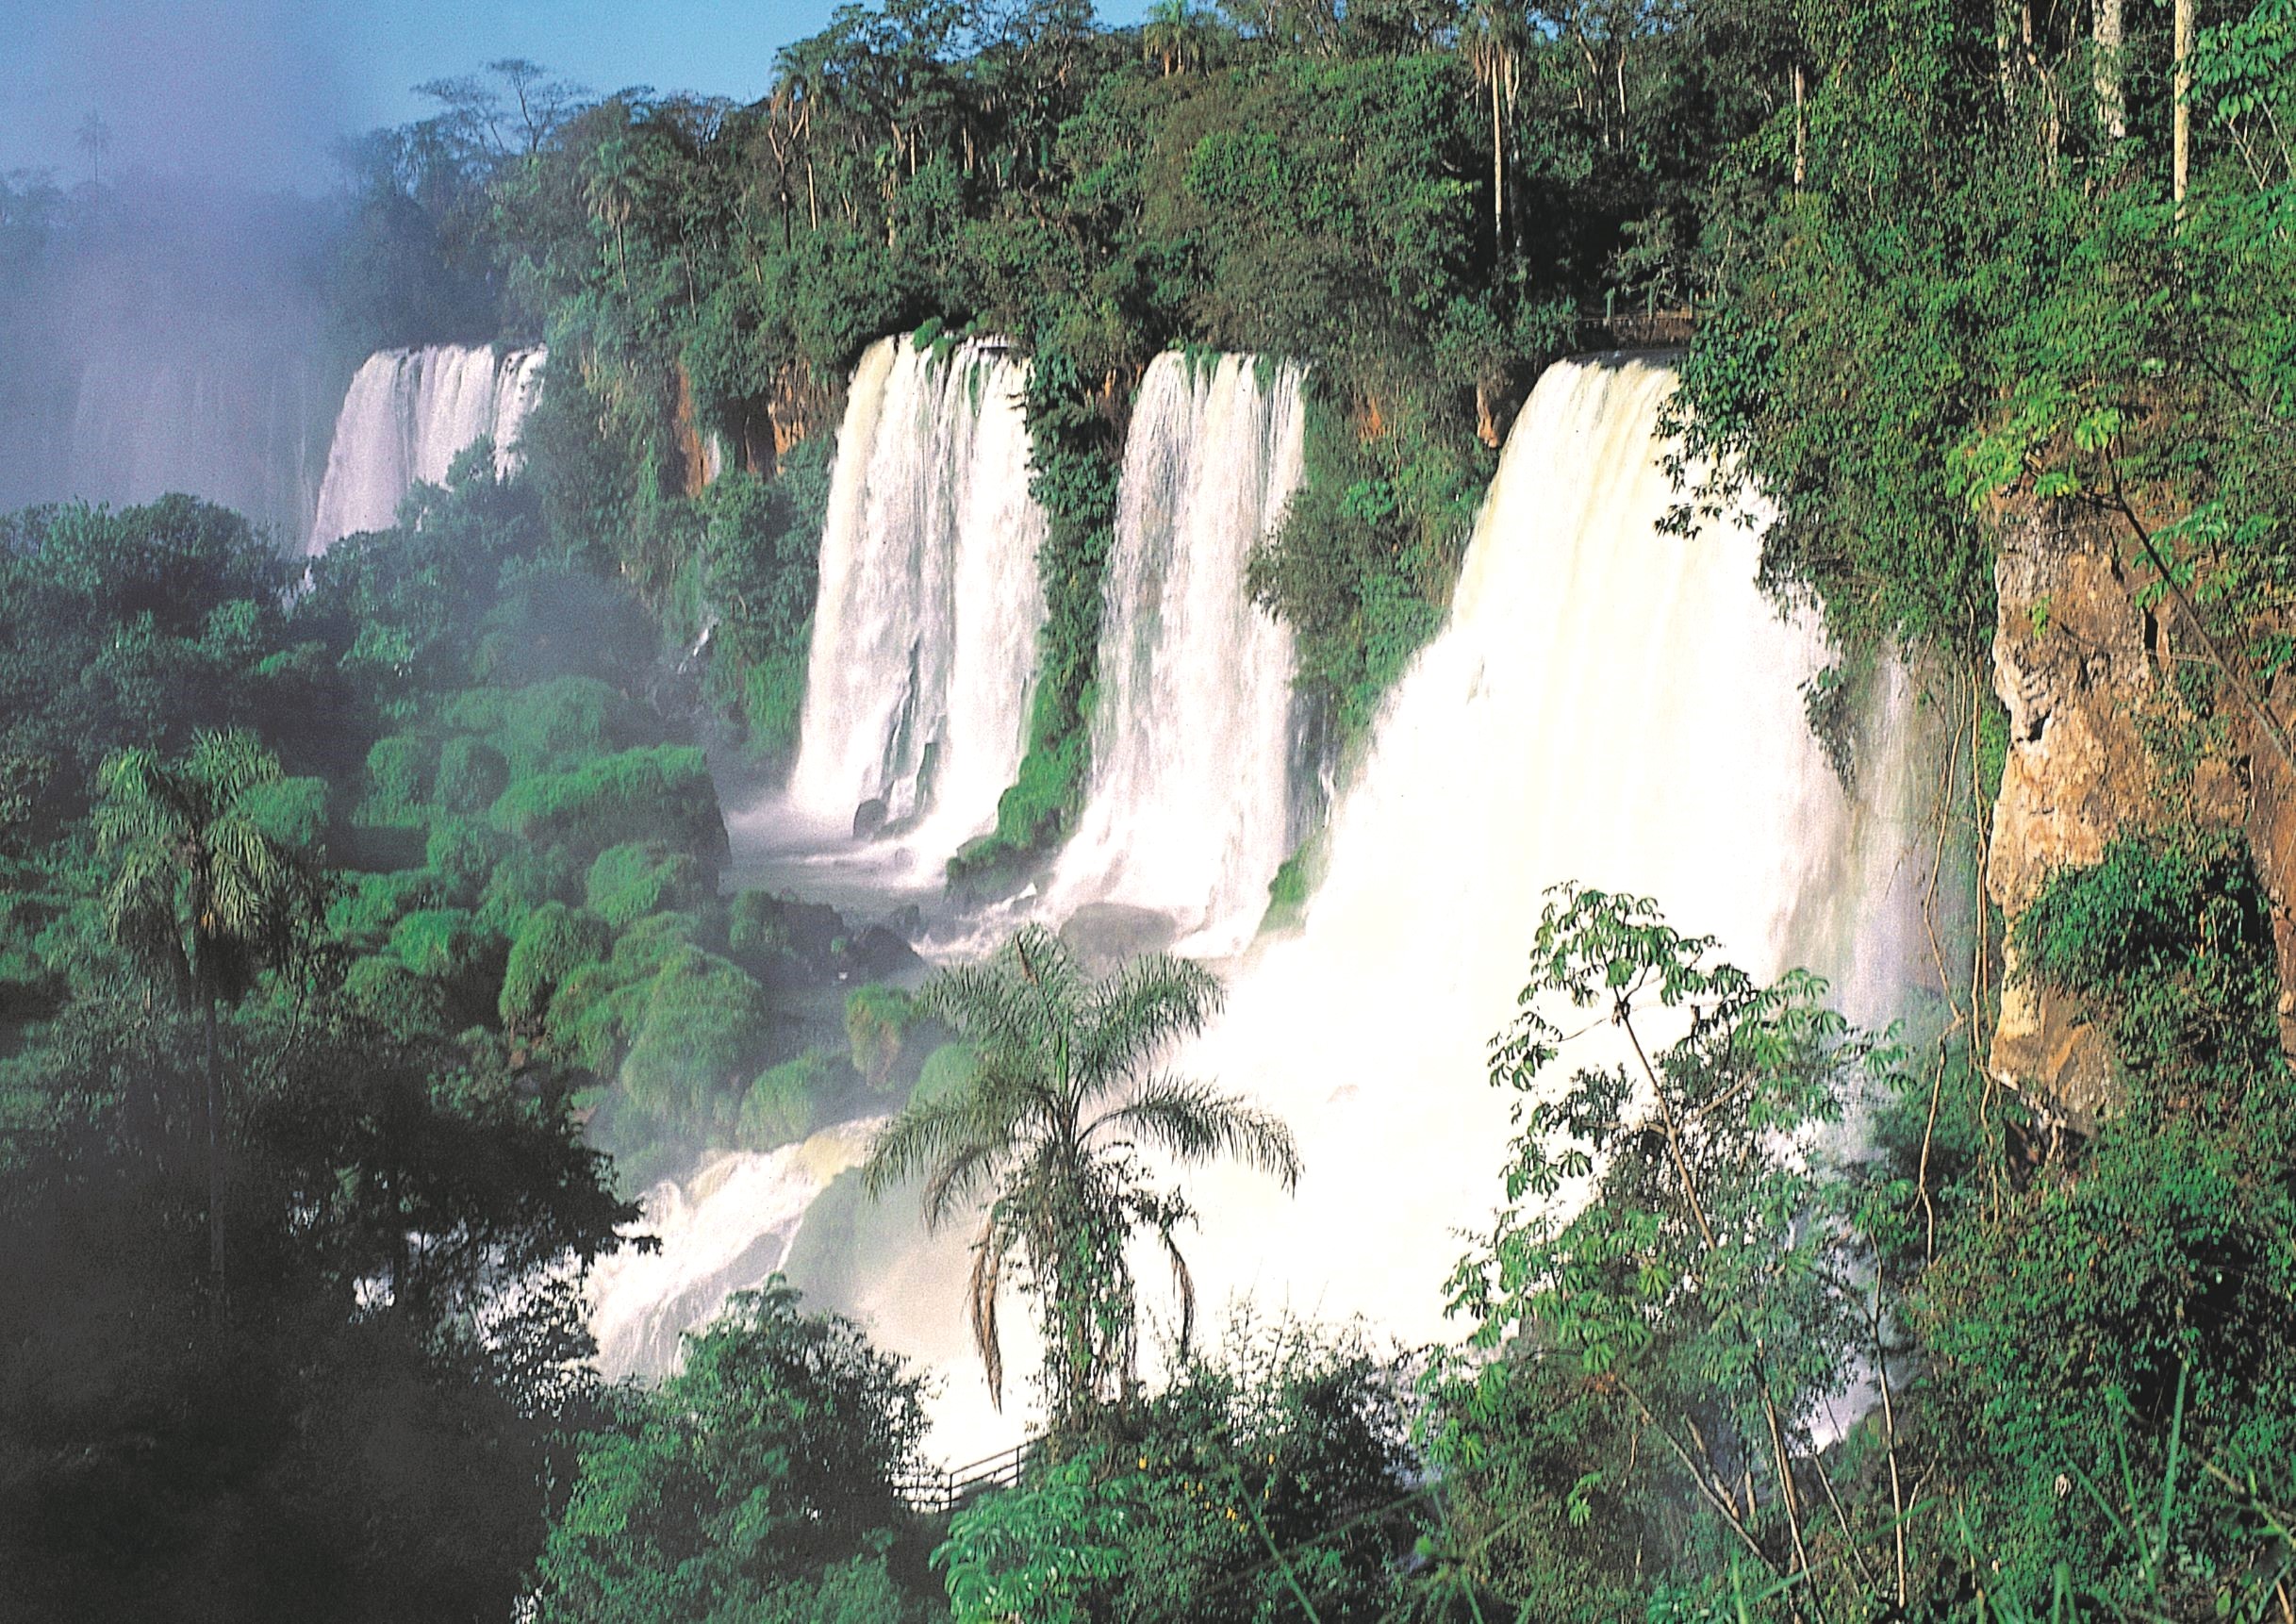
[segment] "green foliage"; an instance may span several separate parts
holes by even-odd
[[[691,907],[702,900],[706,886],[700,863],[688,853],[673,851],[658,840],[625,843],[603,852],[592,864],[584,884],[588,909],[618,929],[648,915]]]
[[[914,1002],[910,995],[899,989],[875,984],[855,989],[846,997],[844,1018],[852,1067],[870,1089],[881,1092],[889,1086],[900,1057],[906,1031],[914,1016]]]
[[[953,1041],[941,1044],[933,1050],[921,1066],[914,1098],[917,1102],[928,1104],[951,1097],[969,1086],[975,1071],[975,1063],[970,1048],[963,1042]]]
[[[725,837],[713,783],[701,751],[685,746],[659,745],[594,757],[569,771],[517,779],[491,810],[493,820],[520,838],[556,840],[576,851],[596,853],[630,841],[668,837],[685,850],[704,853],[715,859],[722,853]]]
[[[540,773],[560,771],[613,751],[611,723],[619,710],[619,697],[608,684],[595,677],[565,676],[521,688],[508,696],[499,735],[513,778],[525,779]]]
[[[1867,1242],[1853,1183],[1820,1160],[1817,1138],[1885,1074],[1891,1058],[1823,1004],[1823,986],[1798,970],[1769,987],[1712,957],[1713,942],[1679,936],[1644,901],[1564,887],[1544,911],[1519,1017],[1494,1048],[1493,1081],[1521,1096],[1504,1209],[1491,1236],[1452,1276],[1451,1310],[1472,1323],[1471,1347],[1488,1353],[1527,1342],[1532,1357],[1458,1366],[1440,1387],[1447,1418],[1443,1458],[1491,1476],[1463,1489],[1492,1496],[1485,1519],[1520,1508],[1467,1577],[1507,1594],[1614,1598],[1641,1583],[1712,1581],[1714,1551],[1734,1545],[1780,1578],[1803,1566],[1813,1530],[1797,1511],[1795,1478],[1818,1454],[1810,1419],[1845,1387],[1873,1334],[1865,1317]],[[1624,1058],[1580,1067],[1559,1091],[1544,1081],[1566,1041],[1561,1020],[1584,1031],[1591,1013],[1624,1035]],[[1694,1464],[1710,1458],[1744,1462],[1753,1481],[1728,1502]],[[1644,1035],[1688,1026],[1685,1036],[1658,1047]],[[1639,1473],[1625,1468],[1622,1446],[1649,1457]],[[1565,1193],[1591,1180],[1588,1201],[1574,1211]]]
[[[405,915],[391,932],[391,952],[412,973],[441,979],[451,977],[467,962],[474,947],[469,913],[456,909],[422,909]]]
[[[776,1278],[761,1291],[737,1294],[715,1324],[686,1337],[681,1367],[652,1391],[634,1395],[625,1420],[586,1439],[569,1502],[553,1522],[540,1565],[537,1617],[548,1624],[656,1624],[661,1618],[873,1621],[900,1616],[882,1560],[883,1532],[902,1520],[894,1484],[914,1460],[924,1429],[919,1383],[894,1359],[874,1350],[850,1320],[801,1314],[796,1294]]]
[[[441,817],[433,821],[424,848],[424,868],[437,877],[441,894],[465,906],[477,903],[506,853],[506,843],[499,833],[485,823],[458,817]]]
[[[582,969],[605,959],[610,948],[610,935],[603,920],[554,902],[543,903],[526,918],[512,940],[499,997],[499,1014],[506,1029],[527,1032],[539,1023],[558,988]]]
[[[482,739],[462,734],[446,740],[440,751],[435,790],[438,805],[453,814],[469,815],[484,813],[508,787],[511,775],[504,754]]]
[[[432,742],[417,737],[399,735],[378,740],[369,752],[367,762],[372,815],[381,820],[391,820],[412,811],[427,799],[432,771],[437,760],[437,748]]]
[[[1325,1342],[1297,1325],[1259,1330],[1239,1324],[1217,1356],[1185,1365],[1165,1392],[1126,1413],[1122,1435],[1031,1473],[1017,1490],[960,1510],[936,1558],[957,1619],[1197,1620],[1211,1624],[1288,1616],[1345,1618],[1392,1616],[1401,1599],[1395,1568],[1411,1543],[1411,1456],[1405,1445],[1403,1410],[1396,1382],[1355,1340]]]
[[[643,1000],[624,1019],[631,1045],[618,1076],[630,1102],[659,1121],[709,1124],[738,1110],[747,1078],[769,1029],[763,988],[735,965],[693,947],[674,951],[644,987]]]
[[[820,1048],[809,1048],[798,1056],[767,1069],[755,1079],[741,1102],[736,1131],[740,1142],[750,1149],[768,1150],[806,1138],[820,1122],[822,1102],[833,1091],[837,1069],[836,1056]]]
[[[2117,1527],[2119,1497],[2059,1493],[2058,1483],[2111,1478],[2116,1458],[2144,1483],[2173,1475],[2177,1451],[2223,1474],[2190,1481],[2159,1535],[2202,1566],[2235,1571],[2247,1547],[2238,1484],[2285,1462],[2296,1441],[2296,1269],[2287,1241],[2296,1231],[2296,1197],[2281,1175],[2296,1148],[2296,1092],[2276,1036],[2274,954],[2265,902],[2242,851],[2224,835],[2117,840],[2093,867],[2059,872],[2020,920],[2013,939],[2023,975],[2083,1003],[2108,1030],[2125,1099],[2119,1109],[1992,1221],[1961,1226],[1926,1282],[1919,1301],[1941,1404],[1957,1422],[1942,1438],[1957,1475],[1976,1492],[1975,1530],[2003,1566],[2003,1590],[2039,1601],[2064,1560],[2083,1590],[2131,1606],[2161,1577],[2138,1567]]]

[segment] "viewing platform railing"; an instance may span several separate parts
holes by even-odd
[[[921,1465],[896,1482],[895,1488],[906,1504],[922,1515],[936,1516],[954,1511],[977,1495],[992,1490],[1016,1487],[1039,1443],[1032,1437],[988,1457],[954,1468]]]

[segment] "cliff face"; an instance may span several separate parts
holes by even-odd
[[[1994,688],[2009,717],[2008,749],[1991,828],[1986,876],[1988,892],[2011,926],[2058,868],[2094,864],[2118,834],[2175,822],[2243,826],[2273,904],[2283,986],[2296,985],[2296,929],[2283,857],[2296,835],[2296,776],[2225,685],[2219,684],[2219,727],[2198,755],[2166,768],[2147,739],[2197,737],[2167,676],[2180,659],[2214,664],[2199,638],[2171,607],[2140,607],[2139,584],[2120,562],[2130,544],[2125,533],[2097,522],[2073,522],[2046,510],[2026,516],[2005,534],[1995,566],[2000,616],[1992,649]],[[2006,969],[1990,1065],[1998,1078],[2084,1128],[2112,1104],[2111,1059],[2102,1034],[2064,999],[2021,984],[2012,957]],[[2296,1035],[2283,997],[2283,1044]]]

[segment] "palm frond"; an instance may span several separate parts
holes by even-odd
[[[1196,1317],[1196,1291],[1191,1272],[1175,1238],[1171,1225],[1160,1226],[1158,1233],[1172,1268],[1181,1314],[1177,1351],[1179,1360],[1184,1364],[1190,1354]]]
[[[1167,1075],[1150,1080],[1123,1105],[1105,1113],[1092,1124],[1091,1133],[1106,1133],[1162,1151],[1185,1165],[1228,1156],[1275,1176],[1287,1191],[1296,1189],[1302,1166],[1294,1136],[1280,1119],[1209,1084]]]
[[[909,1106],[900,1113],[875,1135],[863,1167],[864,1188],[874,1197],[930,1169],[939,1158],[966,1152],[978,1142],[976,1115],[968,1099],[963,1096]]]
[[[1007,1160],[1012,1147],[1007,1143],[978,1137],[970,1143],[944,1152],[927,1177],[922,1198],[924,1221],[929,1231],[938,1230],[956,1210],[966,1205],[993,1183],[1000,1165]]]
[[[969,1318],[976,1348],[983,1363],[993,1408],[1001,1413],[1002,1354],[997,1321],[997,1297],[1000,1280],[1002,1252],[996,1214],[991,1212],[974,1247],[974,1260],[969,1284]]]
[[[1169,954],[1152,954],[1134,960],[1093,988],[1079,1033],[1077,1069],[1088,1087],[1098,1089],[1124,1081],[1176,1039],[1199,1033],[1224,1003],[1224,988],[1217,977],[1198,964]]]

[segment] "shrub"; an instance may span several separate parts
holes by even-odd
[[[554,902],[543,904],[529,915],[512,941],[498,1004],[501,1019],[514,1029],[535,1025],[542,1019],[560,986],[584,968],[603,961],[611,950],[611,935],[602,920]]]
[[[518,777],[577,767],[590,757],[611,753],[610,723],[620,703],[615,688],[593,677],[567,676],[531,685],[513,693],[506,703],[499,736],[511,771]]]
[[[905,1032],[913,1014],[913,1001],[907,992],[873,984],[852,991],[846,1000],[845,1019],[852,1067],[872,1090],[884,1091],[889,1084],[900,1057]]]
[[[624,841],[660,838],[714,861],[722,856],[726,837],[703,753],[691,747],[656,746],[597,758],[569,772],[540,774],[517,780],[493,807],[492,820],[525,839],[559,841],[591,855]]]
[[[399,921],[390,937],[390,953],[412,973],[442,980],[451,980],[469,969],[478,946],[471,916],[465,909],[429,908],[409,913]]]
[[[371,794],[368,804],[373,815],[386,818],[416,808],[425,800],[437,753],[432,741],[405,734],[383,737],[370,749],[366,763]]]
[[[441,751],[434,794],[437,804],[447,811],[465,815],[482,813],[500,797],[511,782],[508,763],[502,752],[479,738],[460,735],[448,740]]]
[[[456,906],[469,906],[478,900],[505,847],[500,834],[487,825],[461,817],[442,817],[433,824],[425,845],[425,865],[438,878],[441,893]]]
[[[690,946],[676,951],[646,987],[643,1004],[629,1011],[630,1049],[618,1076],[629,1102],[661,1123],[706,1129],[737,1107],[741,1084],[768,1037],[768,1017],[762,986],[731,962]]]
[[[821,1102],[832,1087],[837,1061],[823,1049],[810,1048],[798,1056],[764,1071],[755,1080],[742,1102],[737,1126],[740,1143],[750,1149],[766,1150],[806,1138],[821,1121]]]
[[[585,885],[587,907],[618,928],[650,914],[695,905],[702,900],[706,890],[700,864],[688,853],[671,851],[660,840],[625,843],[602,853],[589,869]]]
[[[372,955],[355,960],[344,978],[343,996],[356,1012],[403,1040],[413,1040],[442,1030],[448,1021],[445,989],[437,982],[410,971],[397,957]]]

